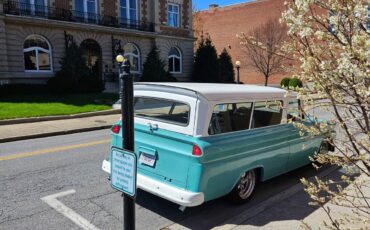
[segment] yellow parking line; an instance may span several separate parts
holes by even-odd
[[[4,156],[0,156],[0,161],[4,161],[9,160],[23,158],[28,157],[45,154],[54,153],[68,150],[81,148],[98,145],[108,143],[110,142],[110,139],[107,139],[103,140],[85,143],[73,145],[56,147],[52,148],[38,150],[30,152],[26,152],[8,155]]]

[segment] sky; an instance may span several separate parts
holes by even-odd
[[[233,4],[245,2],[250,1],[252,0],[193,0],[193,6],[195,6],[195,9],[200,10],[202,10],[207,9],[209,4],[218,4],[219,6],[223,6]]]

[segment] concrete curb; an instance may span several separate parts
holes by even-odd
[[[10,142],[23,140],[46,137],[62,135],[69,134],[84,132],[92,131],[110,128],[113,125],[109,124],[111,125],[105,125],[93,127],[83,128],[70,130],[66,130],[53,132],[36,134],[21,136],[14,137],[8,138],[0,139],[0,143]]]
[[[0,125],[7,125],[25,123],[29,123],[45,121],[61,120],[68,119],[82,118],[89,117],[105,115],[119,114],[120,113],[120,109],[113,109],[109,110],[99,111],[94,112],[82,113],[70,115],[50,116],[40,117],[28,118],[12,119],[4,120],[0,120]]]
[[[244,211],[238,215],[232,218],[225,221],[218,227],[212,228],[215,230],[229,230],[233,229],[237,227],[244,222],[252,218],[265,210],[269,207],[278,202],[286,199],[292,196],[296,193],[302,190],[303,185],[301,183],[297,183],[297,184],[293,186],[289,189],[281,192],[274,196],[262,202],[256,206],[250,208]],[[327,176],[339,168],[338,166],[331,166],[327,169],[326,169],[318,174],[317,177],[322,178]],[[315,175],[309,178],[310,181],[314,180]]]

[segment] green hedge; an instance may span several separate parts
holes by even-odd
[[[53,85],[53,86],[45,84],[14,84],[0,85],[0,96],[23,95],[56,94],[68,94],[89,93],[87,94],[94,93],[98,93],[102,91],[101,82],[90,78],[85,77],[87,78],[83,78],[79,80],[81,88],[79,90],[73,91],[66,89],[64,92],[63,90],[66,83],[60,83],[59,87]]]
[[[282,79],[280,83],[280,86],[283,87],[288,87],[289,85],[289,83],[291,79],[292,78],[286,77]]]
[[[50,91],[47,85],[33,84],[9,84],[5,85],[0,85],[0,96],[13,95],[21,95],[40,94],[49,93]]]
[[[296,78],[292,78],[291,80],[290,78],[289,84],[289,88],[294,88],[299,87],[299,88],[303,87],[302,81],[300,79]]]

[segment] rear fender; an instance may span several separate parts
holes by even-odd
[[[229,192],[231,192],[237,184],[239,181],[241,177],[244,173],[249,171],[251,170],[255,170],[257,174],[257,178],[256,182],[258,182],[262,181],[263,176],[264,172],[264,167],[261,165],[257,165],[259,166],[255,166],[251,168],[246,168],[248,169],[243,170],[239,173],[239,177],[234,180],[235,181],[232,188],[231,188]]]

